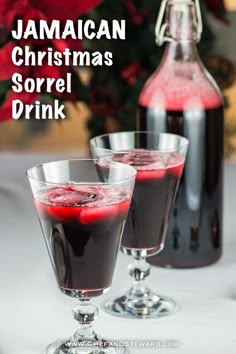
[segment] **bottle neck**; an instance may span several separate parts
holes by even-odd
[[[169,41],[166,47],[165,56],[165,60],[173,60],[181,62],[189,62],[200,61],[196,44],[197,38],[197,22],[195,8],[192,2],[187,3],[181,2],[171,2],[168,6],[166,16],[167,30],[167,34]]]
[[[174,41],[170,42],[166,45],[165,54],[164,52],[163,62],[167,62],[168,63],[172,61],[191,63],[196,62],[201,62],[198,52],[197,48],[196,43],[195,41],[178,41],[172,40]]]

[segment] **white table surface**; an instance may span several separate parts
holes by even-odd
[[[1,290],[0,299],[0,354],[33,354],[42,353],[46,345],[59,338],[69,337],[76,330],[76,323],[72,317],[71,310],[76,304],[76,300],[63,295],[57,288],[49,261],[41,232],[31,199],[31,195],[25,175],[25,170],[35,164],[52,160],[52,156],[0,154],[0,227],[1,247],[0,260],[1,264],[0,271]],[[236,165],[226,164],[225,169],[224,255],[220,262],[211,267],[191,270],[180,270],[153,268],[149,281],[155,291],[173,297],[178,304],[179,308],[177,313],[168,317],[155,320],[128,320],[110,316],[100,309],[100,315],[95,324],[96,331],[108,338],[124,340],[149,340],[162,341],[168,339],[177,340],[181,343],[177,349],[143,349],[131,348],[129,353],[156,353],[197,354],[201,353],[216,354],[236,354],[236,348]],[[112,288],[106,295],[94,301],[99,306],[108,297],[116,293],[121,293],[129,288],[130,280],[126,270],[131,258],[120,254],[117,265]]]

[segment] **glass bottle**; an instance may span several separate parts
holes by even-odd
[[[200,40],[202,28],[200,8],[198,0],[163,0],[158,18],[156,30],[158,44],[168,42],[160,65],[144,86],[139,98],[139,105],[137,119],[137,129],[142,130],[173,133],[185,136],[190,142],[185,168],[169,226],[164,250],[159,254],[150,258],[150,264],[183,268],[199,267],[215,263],[222,255],[222,207],[223,173],[223,100],[219,88],[204,66],[198,54],[196,43]],[[162,25],[162,19],[166,8],[166,23]]]

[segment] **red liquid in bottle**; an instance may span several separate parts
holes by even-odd
[[[222,98],[215,84],[205,71],[199,60],[186,62],[178,59],[177,52],[178,44],[170,44],[175,47],[172,54],[167,53],[160,67],[147,83],[140,96],[137,124],[137,129],[142,130],[173,133],[184,136],[189,139],[190,143],[184,174],[181,181],[175,204],[169,224],[164,249],[160,254],[149,258],[150,263],[158,265],[180,267],[194,267],[207,265],[215,262],[220,258],[222,251],[222,193],[223,187],[222,183],[223,165],[223,105]],[[191,53],[191,50],[185,51]]]

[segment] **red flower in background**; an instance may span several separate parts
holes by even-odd
[[[142,68],[141,64],[137,61],[134,61],[132,62],[120,72],[121,77],[127,84],[131,86],[136,84],[137,81],[139,75],[141,77],[146,75],[146,71]]]
[[[101,1],[99,0],[69,0],[65,1],[51,0],[0,0],[0,27],[11,28],[15,19],[18,18],[22,18],[22,16],[27,14],[30,10],[34,9],[34,11],[44,15],[42,16],[46,17],[49,22],[55,19],[64,22],[68,19],[71,20],[77,20],[80,15],[88,11],[95,6]]]
[[[69,0],[65,1],[51,0],[0,0],[0,29],[4,34],[8,33],[12,30],[17,19],[22,19],[25,26],[31,20],[39,21],[41,19],[45,20],[50,24],[52,20],[60,20],[63,27],[67,20],[71,20],[76,21],[82,14],[98,4],[101,0]],[[15,72],[22,74],[24,78],[30,77],[35,78],[40,77],[45,78],[49,77],[58,78],[65,78],[67,73],[70,68],[62,66],[58,67],[54,66],[50,67],[46,64],[42,66],[30,67],[23,66],[19,67],[13,64],[11,58],[11,53],[14,45],[18,45],[22,46],[29,45],[31,49],[36,52],[40,50],[45,50],[49,47],[62,51],[67,47],[71,49],[82,50],[81,42],[77,40],[41,40],[29,39],[16,42],[9,42],[0,49],[0,81],[9,80]],[[11,118],[11,108],[13,99],[19,99],[25,104],[29,104],[35,101],[38,95],[36,92],[31,94],[24,92],[20,93],[16,93],[10,90],[6,97],[5,101],[0,108],[0,122]],[[63,98],[75,100],[73,93],[68,95],[63,95]]]
[[[0,5],[0,28],[5,28],[11,30],[13,22],[17,17],[21,17],[22,12],[24,12],[28,5],[29,1],[30,0],[1,0]]]
[[[142,10],[139,10],[136,5],[132,0],[124,0],[124,5],[126,8],[129,15],[130,21],[137,25],[141,25],[143,22],[147,14],[146,15],[146,11]]]

